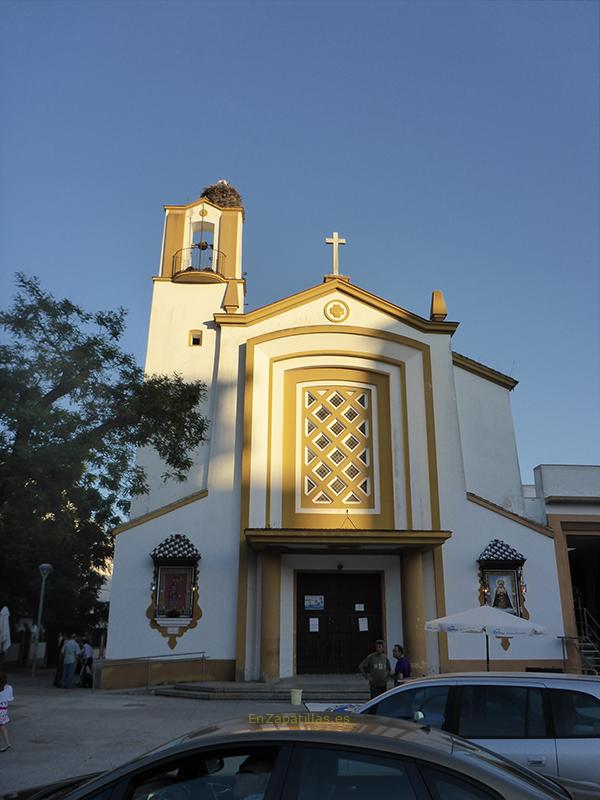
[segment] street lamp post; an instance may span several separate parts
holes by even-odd
[[[40,596],[38,608],[38,612],[36,628],[34,633],[32,659],[32,676],[36,675],[35,674],[39,639],[40,635],[46,580],[53,570],[53,565],[45,563],[38,566],[42,580],[40,592]]]

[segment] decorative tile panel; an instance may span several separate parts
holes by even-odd
[[[353,386],[334,386],[322,385],[302,388],[301,416],[302,446],[301,451],[304,455],[299,466],[301,507],[307,510],[326,507],[339,509],[352,508],[374,509],[373,487],[372,427],[372,389]]]

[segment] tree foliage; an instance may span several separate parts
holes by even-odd
[[[18,291],[11,309],[0,313],[0,579],[0,605],[8,604],[12,614],[32,614],[36,606],[40,580],[36,565],[48,561],[56,568],[48,584],[47,618],[65,626],[92,624],[97,610],[96,597],[103,580],[100,571],[106,567],[113,551],[109,530],[121,522],[132,495],[147,492],[145,472],[134,464],[135,449],[144,446],[155,448],[165,464],[165,479],[183,481],[192,465],[192,452],[206,437],[208,422],[198,409],[207,389],[200,381],[187,382],[178,374],[145,376],[132,356],[122,351],[119,342],[125,327],[125,310],[88,312],[66,299],[57,299],[42,289],[38,280],[17,274]]]

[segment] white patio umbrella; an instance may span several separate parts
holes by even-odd
[[[489,635],[500,638],[521,635],[543,635],[547,632],[545,627],[495,608],[486,605],[482,605],[475,608],[425,622],[425,629],[429,631],[453,633],[484,633],[486,637],[486,667],[489,672]]]
[[[9,619],[10,615],[9,610],[5,605],[0,611],[0,653],[6,653],[11,646],[10,629]]]

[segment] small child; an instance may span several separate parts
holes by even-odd
[[[8,682],[6,673],[0,671],[0,729],[4,742],[4,746],[0,748],[0,752],[4,752],[10,749],[11,747],[8,731],[9,716],[7,711],[8,703],[14,700],[12,687]]]

